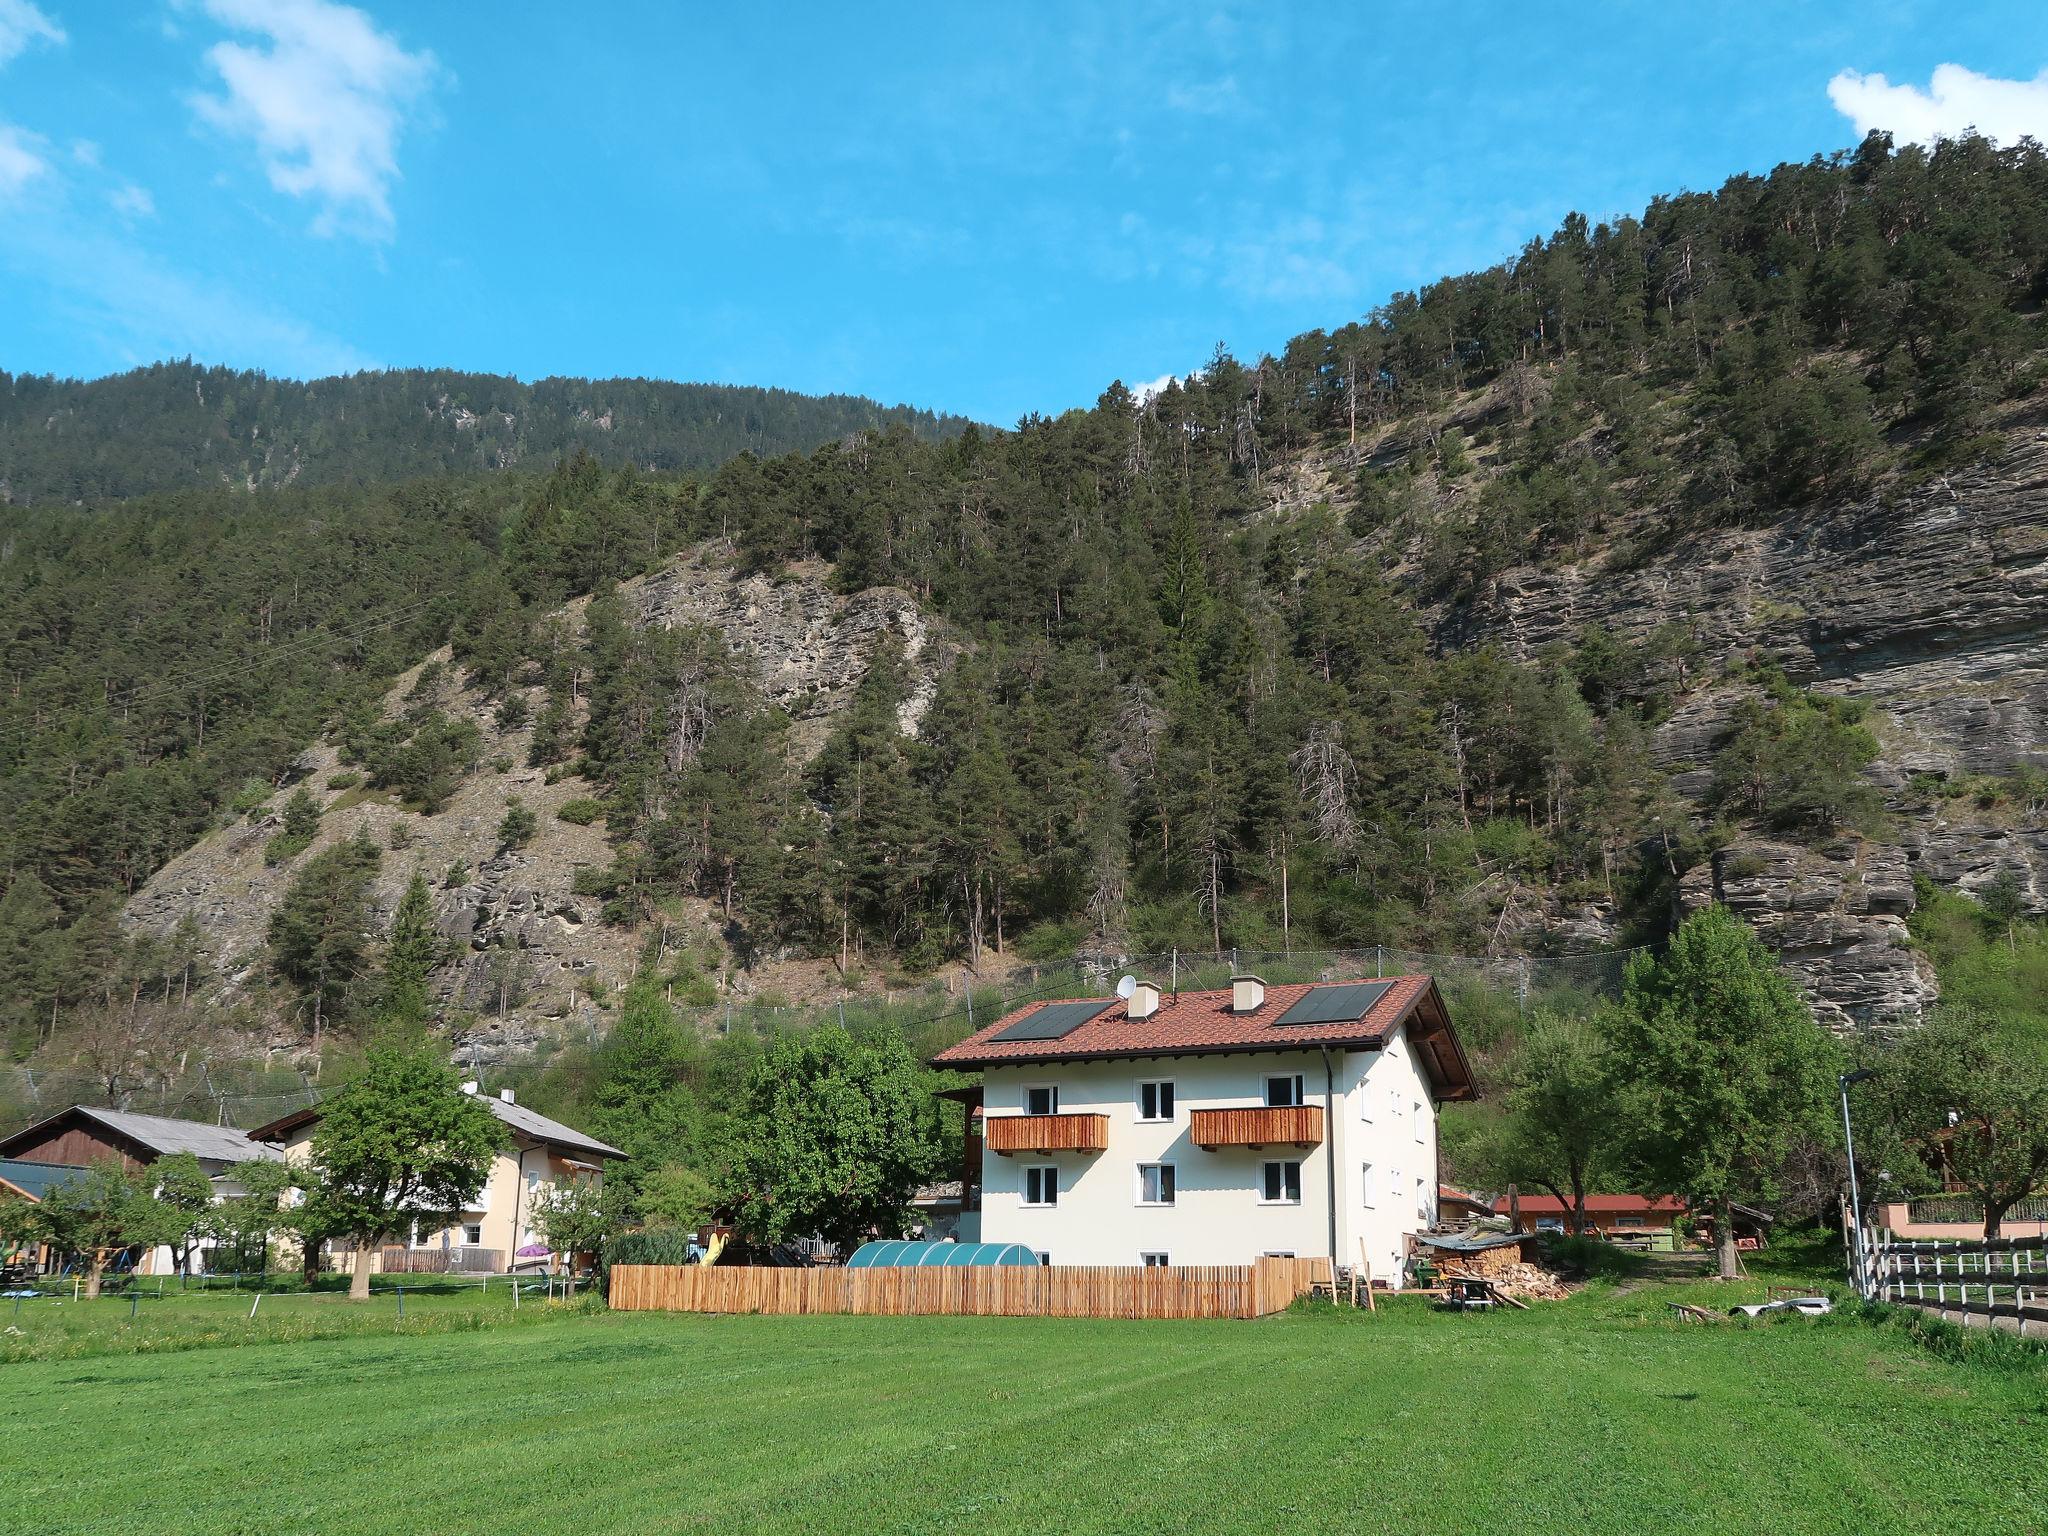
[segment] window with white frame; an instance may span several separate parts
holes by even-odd
[[[1263,1202],[1271,1204],[1299,1204],[1301,1200],[1301,1163],[1297,1161],[1277,1161],[1268,1161],[1263,1164]]]
[[[1304,1080],[1302,1074],[1268,1076],[1265,1081],[1265,1103],[1268,1108],[1297,1107],[1303,1103]]]
[[[1141,1266],[1145,1268],[1164,1268],[1169,1267],[1170,1261],[1169,1256],[1166,1252],[1154,1251],[1146,1251],[1139,1254]]]
[[[1427,1181],[1419,1176],[1415,1182],[1417,1215],[1427,1220],[1432,1215],[1429,1197]]]
[[[1037,1207],[1052,1207],[1058,1203],[1058,1169],[1056,1165],[1032,1165],[1023,1169],[1023,1205]]]
[[[1415,1140],[1419,1143],[1424,1142],[1426,1125],[1425,1116],[1425,1105],[1420,1101],[1414,1101],[1413,1106]]]
[[[1360,1079],[1359,1098],[1361,1113],[1361,1120],[1365,1123],[1371,1123],[1374,1119],[1374,1088],[1369,1076]]]
[[[1175,1084],[1171,1081],[1140,1081],[1137,1090],[1137,1120],[1146,1123],[1173,1121],[1175,1109]]]
[[[1023,1091],[1024,1113],[1033,1116],[1049,1116],[1059,1113],[1059,1092],[1056,1085],[1035,1085],[1025,1087]]]
[[[1137,1203],[1142,1205],[1169,1206],[1175,1202],[1175,1166],[1169,1162],[1137,1165]]]
[[[1362,1195],[1362,1204],[1370,1209],[1375,1204],[1374,1178],[1373,1163],[1366,1162],[1361,1165],[1360,1174],[1360,1183]]]
[[[481,1223],[466,1223],[463,1228],[464,1234],[464,1243],[469,1246],[480,1246],[482,1241],[482,1228]]]

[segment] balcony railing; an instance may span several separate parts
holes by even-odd
[[[1320,1105],[1269,1108],[1194,1109],[1191,1113],[1191,1139],[1197,1146],[1211,1150],[1224,1147],[1262,1147],[1270,1145],[1315,1146],[1324,1140],[1323,1111]]]
[[[1072,1113],[1048,1115],[988,1115],[984,1117],[984,1135],[986,1148],[997,1153],[1070,1151],[1099,1152],[1107,1147],[1107,1115],[1100,1113]]]

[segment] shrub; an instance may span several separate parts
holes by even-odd
[[[1042,962],[1065,958],[1072,955],[1087,938],[1087,927],[1081,923],[1040,922],[1028,929],[1016,942],[1017,952],[1027,960]]]
[[[355,787],[362,782],[362,774],[353,770],[346,770],[332,775],[326,780],[326,788],[332,791],[344,791]]]
[[[531,841],[538,829],[538,820],[534,812],[515,796],[507,799],[507,810],[497,829],[499,845],[504,848],[520,847]]]
[[[556,812],[560,820],[579,826],[588,825],[604,816],[604,809],[601,803],[593,798],[581,797],[565,802]]]

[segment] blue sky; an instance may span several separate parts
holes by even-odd
[[[1055,4],[814,5],[333,3],[329,0],[0,0],[0,368],[91,376],[174,355],[303,377],[368,366],[439,365],[518,374],[636,374],[850,391],[1008,421],[1090,402],[1113,377],[1137,383],[1198,366],[1219,339],[1244,356],[1361,314],[1399,288],[1502,258],[1576,207],[1596,217],[1637,209],[1651,196],[1851,144],[1873,122],[1917,139],[1976,125],[2048,138],[2048,5],[1679,5]]]

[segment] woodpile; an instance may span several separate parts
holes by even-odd
[[[1561,1300],[1569,1296],[1570,1291],[1555,1274],[1534,1263],[1517,1260],[1480,1267],[1467,1264],[1466,1257],[1442,1264],[1441,1272],[1448,1277],[1485,1278],[1505,1294],[1524,1299]],[[1472,1259],[1487,1259],[1490,1254],[1466,1256]],[[1515,1249],[1495,1250],[1513,1255]]]

